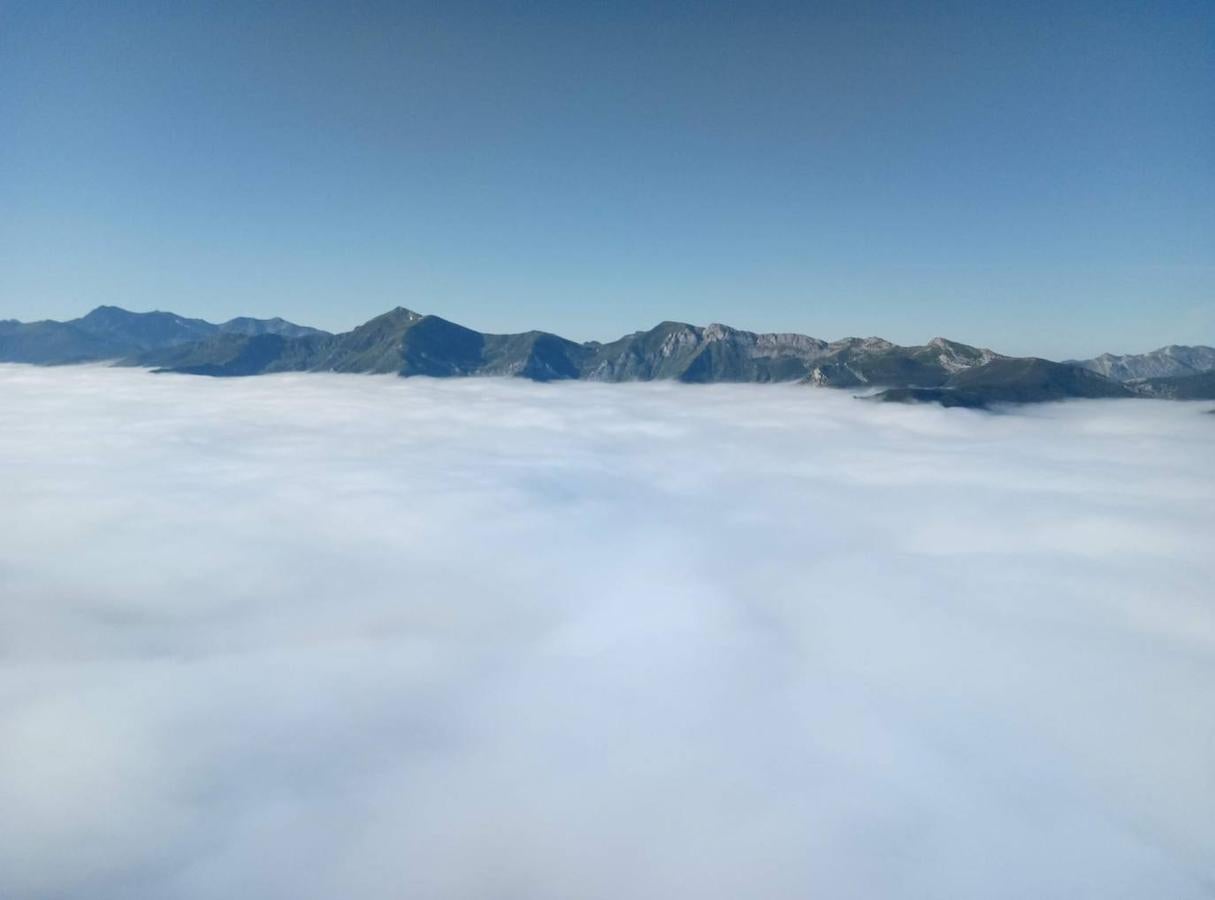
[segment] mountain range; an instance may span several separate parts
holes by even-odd
[[[102,361],[195,375],[238,376],[300,371],[394,373],[404,376],[517,376],[539,381],[578,379],[615,382],[669,379],[690,382],[794,382],[858,390],[877,400],[892,402],[935,402],[950,406],[984,407],[992,403],[1036,402],[1074,397],[1162,397],[1174,399],[1215,399],[1215,348],[1170,346],[1139,356],[1104,355],[1088,360],[1053,361],[1009,356],[938,337],[923,345],[901,346],[879,338],[848,338],[830,342],[794,333],[759,334],[716,324],[701,327],[673,321],[608,342],[575,342],[550,333],[486,334],[440,318],[398,307],[347,332],[335,334],[274,318],[265,320],[243,317],[217,324],[164,312],[134,312],[103,305],[77,320],[32,322],[0,321],[0,361],[52,365]]]

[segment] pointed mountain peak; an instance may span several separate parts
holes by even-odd
[[[138,314],[120,307],[113,305],[107,305],[103,304],[96,307],[81,318],[88,320],[93,320],[101,318],[108,318],[118,316],[133,316]]]
[[[426,315],[401,306],[398,306],[374,318],[369,321],[378,321],[382,320],[397,323],[413,323],[427,317]]]

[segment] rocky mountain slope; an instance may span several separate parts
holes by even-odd
[[[1204,346],[1186,346],[1170,345],[1144,354],[1128,355],[1103,354],[1092,359],[1069,362],[1118,381],[1128,381],[1152,378],[1179,377],[1215,371],[1215,348]]]

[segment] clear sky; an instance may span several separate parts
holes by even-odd
[[[670,319],[837,337],[874,334],[912,343],[940,334],[1010,352],[1060,356],[1144,350],[1169,342],[1215,344],[1215,2],[692,3],[688,2],[96,3],[0,0],[0,318],[69,318],[102,303],[221,319],[252,313],[343,330],[398,304],[496,332],[542,327],[576,339],[609,338]]]

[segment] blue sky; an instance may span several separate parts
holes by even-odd
[[[1061,356],[1215,341],[1215,7],[1208,3],[342,3],[68,3],[0,1],[0,318],[69,318],[103,302],[222,319],[240,314],[275,315],[340,330],[399,304],[497,332],[538,327],[576,338],[608,338],[670,319],[837,337],[869,333],[913,343],[941,334],[1011,352]]]

